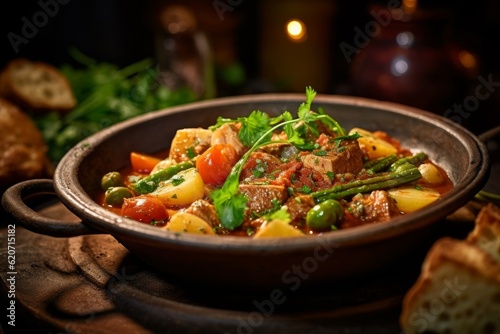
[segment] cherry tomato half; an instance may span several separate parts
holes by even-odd
[[[144,195],[133,197],[124,199],[124,202],[121,209],[121,215],[144,223],[156,225],[165,225],[169,217],[169,214],[161,201],[155,197]]]
[[[207,150],[197,159],[196,166],[204,182],[211,185],[216,186],[220,185],[225,181],[234,165],[235,165],[239,158],[233,146],[228,144],[219,144],[211,147]]]

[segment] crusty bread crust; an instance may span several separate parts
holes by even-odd
[[[17,106],[0,97],[0,193],[15,183],[29,179],[37,178],[52,177],[53,167],[47,156],[47,148],[44,142],[42,135],[30,117]]]
[[[500,333],[500,262],[492,251],[500,252],[498,248],[494,249],[490,244],[498,244],[500,237],[500,208],[488,203],[480,212],[476,220],[476,227],[466,240],[459,240],[446,237],[437,241],[429,251],[423,263],[421,273],[417,280],[407,293],[403,301],[400,319],[400,324],[405,334],[418,333]],[[489,247],[480,247],[485,244]]]
[[[0,96],[4,97],[24,108],[36,111],[43,111],[54,110],[64,112],[71,110],[76,106],[76,100],[74,96],[72,88],[67,79],[57,68],[47,63],[38,61],[33,61],[23,58],[20,58],[10,61],[0,74]]]
[[[476,245],[487,252],[494,257],[496,261],[500,263],[500,208],[490,203],[489,202],[484,209],[480,211],[476,220],[474,230],[468,235],[467,240],[469,242]]]

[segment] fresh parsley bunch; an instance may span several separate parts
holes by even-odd
[[[56,164],[69,149],[85,138],[100,130],[124,120],[152,111],[159,110],[164,108],[194,101],[196,100],[194,92],[188,88],[172,90],[161,84],[159,80],[159,74],[151,59],[144,59],[121,69],[116,65],[105,62],[98,62],[72,49],[72,55],[84,66],[78,67],[63,64],[61,71],[65,74],[73,89],[75,96],[79,102],[77,106],[68,113],[63,115],[55,111],[46,114],[33,116],[35,122],[40,129],[49,148],[48,156]]]

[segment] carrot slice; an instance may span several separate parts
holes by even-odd
[[[140,173],[150,173],[156,165],[157,164],[162,160],[160,159],[149,155],[136,152],[131,152],[130,155],[130,159],[131,165],[134,171]]]

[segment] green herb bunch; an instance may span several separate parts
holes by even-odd
[[[68,113],[64,114],[54,111],[41,115],[33,115],[35,122],[41,131],[49,149],[48,154],[49,158],[56,164],[68,150],[82,140],[100,130],[124,120],[149,112],[194,101],[196,97],[193,91],[187,87],[176,90],[172,90],[161,84],[158,70],[154,66],[152,59],[144,59],[121,69],[116,65],[106,62],[99,62],[87,57],[76,50],[72,50],[72,55],[82,66],[63,65],[60,69],[67,78],[73,89],[78,105]]]

